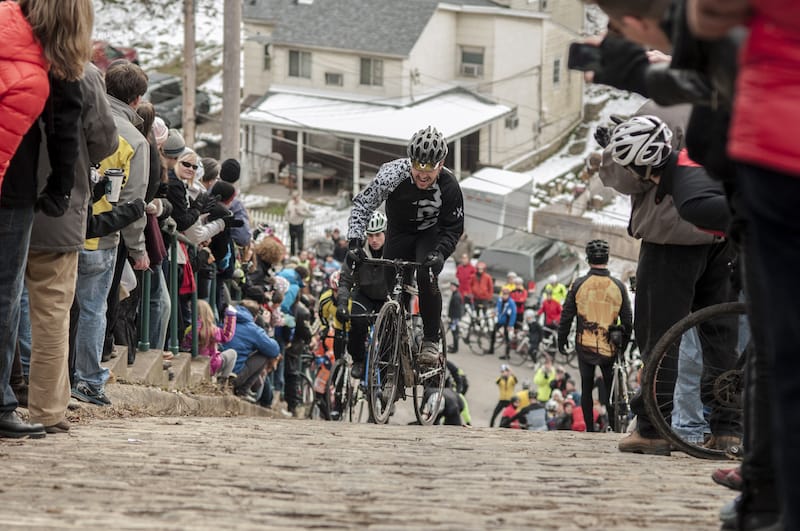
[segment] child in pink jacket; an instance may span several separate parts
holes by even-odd
[[[217,381],[224,382],[231,374],[237,358],[237,352],[231,349],[220,352],[217,344],[230,342],[234,335],[236,326],[236,310],[231,306],[226,307],[223,328],[217,326],[211,307],[205,300],[200,299],[197,304],[198,312],[197,320],[198,326],[198,354],[210,358],[210,375],[217,375]],[[187,349],[191,347],[191,327],[188,327],[182,348]]]

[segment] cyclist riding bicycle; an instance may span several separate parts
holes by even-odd
[[[609,244],[603,240],[592,240],[586,244],[586,259],[590,267],[589,272],[575,281],[568,293],[565,301],[558,331],[558,347],[562,355],[566,353],[569,333],[573,319],[577,318],[575,343],[582,385],[581,398],[581,405],[584,419],[593,419],[593,401],[592,394],[595,378],[595,367],[599,366],[605,383],[600,398],[601,403],[608,407],[610,386],[613,379],[612,367],[614,360],[615,351],[612,346],[609,328],[621,321],[623,329],[623,345],[627,345],[632,329],[632,310],[625,286],[617,279],[612,277],[607,267],[609,256]],[[593,425],[590,420],[587,424],[587,431],[593,431]]]
[[[434,367],[439,359],[440,319],[442,307],[441,293],[432,278],[439,274],[446,258],[452,254],[464,227],[463,199],[460,187],[453,173],[443,165],[448,152],[447,141],[437,129],[429,126],[414,134],[407,148],[408,157],[394,160],[382,165],[372,182],[353,199],[353,207],[349,220],[348,236],[350,249],[347,261],[351,270],[356,269],[366,256],[363,246],[365,232],[372,213],[385,201],[388,224],[383,258],[388,259],[401,259],[415,261],[422,264],[417,271],[421,317],[423,322],[423,339],[418,361],[421,368]],[[386,284],[391,286],[394,271],[386,271]]]
[[[369,264],[361,264],[354,271],[346,261],[342,268],[338,283],[336,320],[340,322],[350,321],[350,330],[348,344],[348,351],[353,359],[351,374],[358,379],[363,377],[366,349],[366,342],[370,321],[366,314],[378,312],[388,296],[388,288],[383,267]],[[367,258],[383,258],[386,238],[387,217],[381,212],[375,211],[366,227],[367,243],[362,250]]]

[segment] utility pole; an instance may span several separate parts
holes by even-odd
[[[195,17],[194,0],[184,0],[184,39],[183,90],[182,99],[183,103],[182,114],[183,136],[187,146],[193,148],[195,141],[195,111],[196,89],[195,32]]]
[[[223,78],[222,138],[220,160],[228,158],[240,159],[240,101],[241,85],[240,81],[241,71],[240,61],[241,53],[241,37],[242,5],[241,0],[225,0],[224,9],[224,21]]]

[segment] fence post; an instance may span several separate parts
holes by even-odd
[[[170,293],[171,305],[169,350],[175,355],[179,353],[178,332],[178,306],[179,302],[178,297],[179,290],[178,281],[178,267],[177,258],[178,254],[177,250],[178,246],[177,233],[174,233],[170,250]]]
[[[192,291],[191,298],[192,321],[191,332],[191,357],[195,359],[198,355],[198,300],[197,289]],[[198,286],[198,273],[194,271],[195,286]]]
[[[151,272],[149,268],[144,270],[142,275],[141,322],[141,328],[140,339],[138,349],[141,353],[150,350],[149,338],[150,308]]]

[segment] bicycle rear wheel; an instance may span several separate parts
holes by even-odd
[[[321,411],[315,399],[315,392],[313,386],[313,382],[309,375],[304,372],[300,376],[300,383],[301,406],[303,409],[303,417],[311,419],[312,418],[317,419],[321,417]]]
[[[346,419],[349,408],[349,402],[352,394],[350,382],[349,368],[345,359],[340,359],[335,362],[325,388],[325,399],[327,403],[327,412],[328,420],[341,421]]]
[[[400,327],[404,325],[400,317],[400,308],[397,302],[389,301],[384,304],[379,313],[376,321],[374,336],[369,350],[368,371],[368,398],[371,414],[376,423],[385,424],[390,416],[392,408],[398,388],[400,372]]]
[[[612,384],[611,399],[612,403],[613,415],[609,420],[613,422],[613,428],[616,433],[626,433],[630,419],[630,401],[631,397],[628,392],[627,381],[627,376],[622,368],[619,367],[614,369],[614,378]]]
[[[744,361],[744,353],[749,344],[749,331],[745,317],[745,304],[737,302],[713,305],[690,314],[670,328],[655,345],[645,363],[642,388],[644,403],[648,417],[662,437],[670,441],[676,449],[699,458],[728,459],[729,448],[709,448],[705,446],[709,435],[741,435],[741,395],[743,388],[742,365]]]
[[[421,425],[432,425],[439,413],[439,409],[443,402],[443,391],[447,375],[445,327],[440,324],[440,333],[439,356],[436,367],[423,372],[417,368],[415,376],[415,384],[412,391],[415,416]]]

